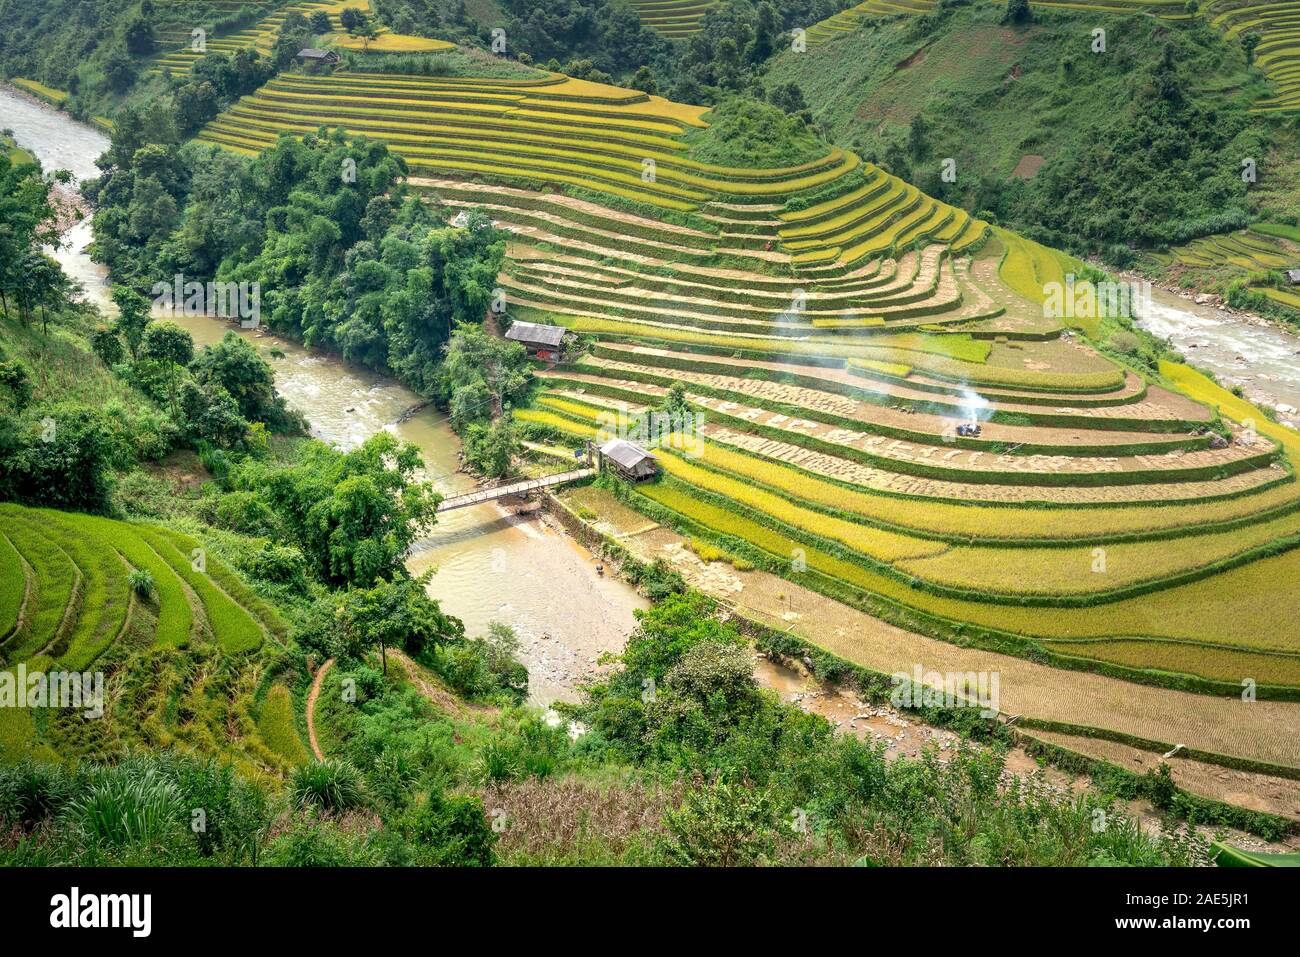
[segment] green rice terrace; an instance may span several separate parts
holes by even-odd
[[[1285,112],[1300,109],[1300,5],[1295,2],[1261,2],[1257,0],[1211,0],[1190,11],[1186,0],[1030,0],[1031,7],[1049,10],[1149,15],[1172,21],[1187,21],[1198,17],[1207,21],[1229,40],[1236,40],[1246,33],[1254,33],[1260,39],[1254,54],[1254,62],[1273,84],[1275,94],[1258,102],[1255,108],[1261,112]],[[808,28],[807,36],[809,43],[823,43],[851,35],[863,21],[875,17],[922,15],[936,7],[934,0],[866,0]]]
[[[341,2],[316,2],[304,0],[282,4],[273,2],[247,3],[242,0],[175,0],[161,7],[174,17],[174,25],[159,32],[158,41],[165,51],[154,59],[151,69],[154,73],[167,72],[176,77],[186,76],[194,62],[207,52],[216,52],[228,55],[241,50],[255,50],[262,56],[269,54],[282,25],[290,14],[295,13],[310,17],[315,12],[326,12],[340,32],[339,13],[348,6],[369,10],[365,0],[345,0]],[[199,19],[205,14],[213,18],[249,10],[266,13],[264,17],[244,28],[205,37],[202,49],[195,49],[192,31],[196,22],[213,22]]]
[[[670,39],[684,39],[699,31],[701,19],[718,6],[718,0],[628,0],[642,22]]]
[[[1300,247],[1300,230],[1281,224],[1261,223],[1235,233],[1203,237],[1165,253],[1151,252],[1145,255],[1148,260],[1175,278],[1183,276],[1216,280],[1222,285],[1236,281],[1246,283],[1249,290],[1265,297],[1272,303],[1300,315],[1300,292],[1270,284],[1266,281],[1269,274],[1288,269],[1296,262],[1297,251]]]
[[[1255,61],[1275,85],[1276,95],[1257,103],[1257,109],[1266,112],[1282,112],[1300,109],[1300,4],[1288,3],[1234,2],[1230,0],[1218,0],[1205,6],[1202,14],[1228,38],[1237,38],[1250,31],[1261,39],[1255,51]]]
[[[1300,594],[1279,584],[1300,574],[1300,492],[1292,468],[1300,439],[1189,369],[1171,364],[1143,372],[1121,365],[1093,347],[1110,331],[1094,321],[1045,319],[1041,289],[1077,268],[1070,258],[974,219],[838,148],[781,168],[726,168],[693,158],[711,114],[644,94],[548,74],[520,81],[342,73],[327,76],[282,75],[208,125],[199,138],[247,154],[328,123],[387,140],[410,164],[412,185],[452,209],[480,209],[513,234],[501,283],[515,319],[556,323],[595,340],[580,361],[538,369],[544,390],[517,418],[540,438],[576,445],[616,420],[657,406],[677,381],[705,422],[701,449],[659,449],[660,479],[621,491],[625,503],[666,525],[886,620],[944,639],[1145,682],[1231,696],[1250,678],[1264,697],[1300,696],[1300,651],[1294,626]],[[1268,239],[1235,237],[1233,255],[1266,263]],[[978,418],[978,435],[956,428]]]
[[[109,676],[105,694],[114,701],[112,720],[83,721],[76,712],[6,707],[0,710],[0,754],[6,764],[22,759],[102,758],[128,748],[183,747],[226,756],[249,774],[280,773],[306,756],[282,743],[297,740],[291,710],[281,714],[273,704],[287,689],[259,685],[261,651],[285,645],[289,630],[276,611],[250,591],[233,572],[201,552],[196,541],[171,529],[4,503],[0,508],[0,662],[5,671],[103,671]]]

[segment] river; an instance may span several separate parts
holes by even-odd
[[[414,574],[435,568],[429,591],[445,609],[463,620],[470,635],[482,635],[493,620],[513,626],[521,642],[520,658],[530,669],[530,696],[536,704],[575,699],[574,685],[594,671],[598,655],[619,650],[636,624],[632,611],[647,604],[630,586],[612,576],[597,576],[595,556],[545,517],[514,516],[507,508],[491,503],[443,513],[432,533],[415,547],[407,565]],[[430,407],[404,418],[404,413],[421,403],[420,396],[393,380],[349,365],[336,358],[311,352],[296,343],[205,316],[176,316],[172,319],[190,331],[198,347],[216,342],[230,329],[253,340],[275,368],[277,388],[292,406],[309,418],[312,435],[350,449],[382,429],[420,447],[428,478],[445,496],[474,489],[476,480],[458,470],[459,441],[440,412]]]
[[[544,518],[515,516],[499,505],[485,504],[443,514],[434,532],[414,550],[408,566],[416,573],[436,568],[429,590],[449,612],[463,619],[470,634],[482,635],[493,620],[512,625],[521,639],[520,659],[529,667],[531,699],[538,704],[575,697],[574,685],[592,670],[601,652],[618,650],[635,625],[633,611],[646,603],[625,583],[596,575],[594,556]],[[383,428],[420,447],[430,480],[447,496],[474,487],[474,479],[457,471],[459,443],[440,413],[427,408],[403,420],[403,413],[420,403],[418,396],[398,383],[258,331],[241,330],[216,318],[175,317],[201,345],[217,341],[229,327],[253,339],[275,368],[279,392],[308,419],[314,436],[349,449]],[[1251,322],[1156,289],[1152,308],[1140,323],[1154,334],[1171,340],[1189,359],[1266,404],[1300,406],[1300,340],[1272,324]],[[109,145],[102,133],[0,86],[0,128],[12,128],[18,142],[33,152],[47,168],[68,168],[79,179],[97,174],[92,161]],[[110,310],[104,269],[87,257],[88,222],[70,228],[55,255],[67,273],[82,283],[90,300]]]
[[[483,635],[493,620],[512,626],[520,639],[519,659],[530,669],[530,701],[539,705],[576,698],[575,685],[596,669],[596,659],[604,652],[618,652],[635,626],[634,611],[648,605],[630,586],[614,577],[597,575],[595,557],[544,516],[520,517],[495,503],[445,512],[430,535],[415,548],[407,566],[416,574],[435,568],[429,590],[446,611],[462,619],[470,635]],[[252,339],[275,368],[277,390],[308,419],[312,435],[347,450],[384,429],[420,447],[429,480],[446,496],[475,488],[473,477],[457,471],[459,442],[441,413],[429,407],[405,418],[403,414],[421,403],[420,397],[394,380],[351,366],[331,356],[313,353],[292,342],[206,316],[168,316],[189,330],[197,346],[216,343],[229,328]],[[109,145],[102,133],[0,86],[0,128],[11,128],[18,143],[33,152],[47,169],[68,168],[79,180],[97,175],[93,162]],[[105,270],[85,253],[91,237],[88,221],[70,228],[54,255],[66,272],[82,284],[90,301],[111,312]]]
[[[1284,405],[1300,409],[1300,338],[1270,322],[1245,320],[1209,305],[1197,303],[1160,288],[1153,288],[1150,306],[1137,324],[1159,338],[1166,339],[1194,365],[1212,371],[1224,386],[1240,386],[1247,397],[1258,404],[1274,407]],[[1300,418],[1293,413],[1283,417],[1300,424]]]

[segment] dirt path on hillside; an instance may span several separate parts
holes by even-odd
[[[319,761],[326,760],[319,745],[314,720],[316,703],[322,686],[323,679],[328,670],[334,665],[336,659],[328,659],[316,673],[306,704],[306,721],[309,737],[310,745],[314,754]]]
[[[388,657],[397,661],[403,668],[412,684],[420,694],[436,708],[445,713],[462,718],[472,717],[481,718],[493,716],[499,713],[499,709],[493,706],[471,703],[462,700],[449,690],[436,684],[425,677],[420,667],[408,656],[403,652],[390,648],[387,652]]]

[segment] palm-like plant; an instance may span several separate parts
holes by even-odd
[[[346,762],[327,760],[322,762],[301,766],[293,772],[289,785],[289,793],[299,804],[315,806],[330,812],[342,812],[357,806],[362,799],[360,775],[356,768]]]
[[[113,847],[159,843],[166,834],[178,827],[185,813],[177,787],[151,767],[139,775],[109,774],[90,787],[85,794],[70,801],[66,810],[67,817],[76,824],[89,843]]]
[[[128,584],[132,592],[142,599],[147,599],[155,589],[155,578],[148,569],[133,569],[128,576]]]

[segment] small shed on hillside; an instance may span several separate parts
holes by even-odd
[[[619,439],[613,439],[599,447],[601,469],[607,464],[617,473],[623,477],[632,481],[639,481],[653,477],[657,471],[656,457],[635,444]]]
[[[506,339],[522,343],[529,354],[550,361],[558,361],[561,357],[561,344],[567,331],[565,327],[520,321],[515,321],[505,335]]]
[[[1300,285],[1300,268],[1287,270],[1286,275],[1289,282],[1294,285]]]
[[[336,52],[317,48],[304,48],[297,53],[295,58],[299,63],[333,65],[337,64],[341,58]]]

